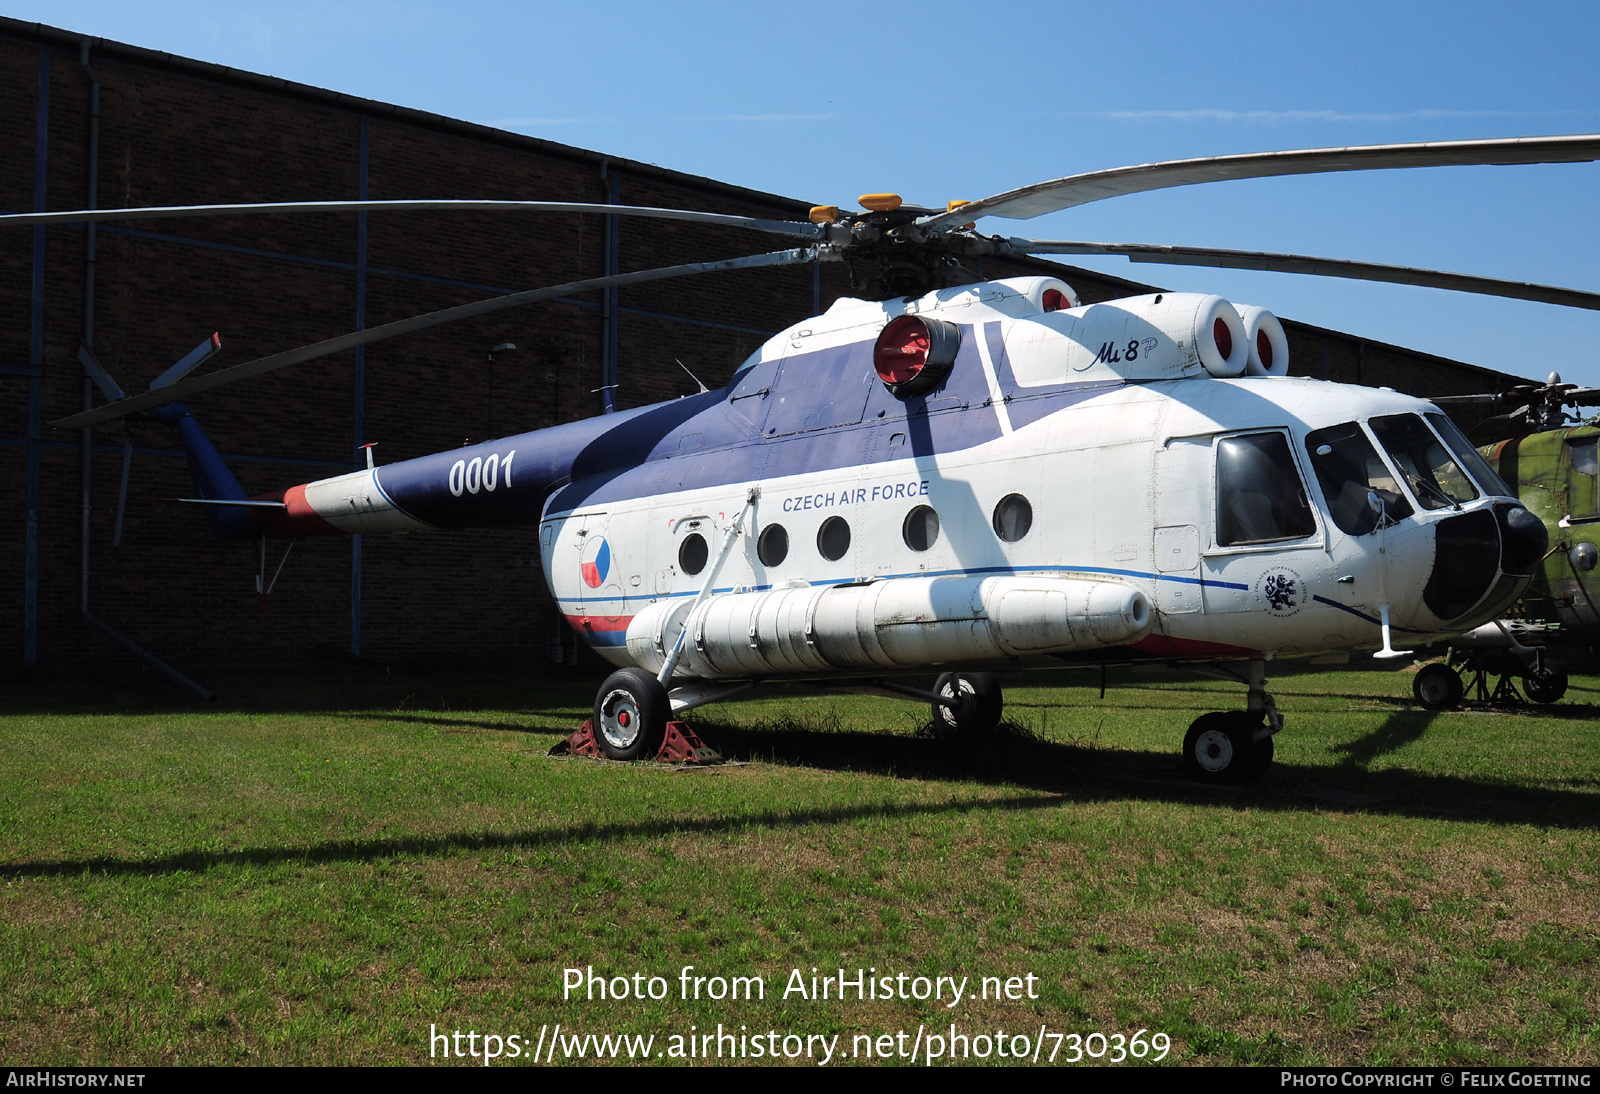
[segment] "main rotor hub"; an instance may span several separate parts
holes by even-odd
[[[981,236],[972,230],[956,230],[927,236],[915,228],[915,222],[933,211],[903,204],[891,208],[842,216],[833,229],[839,255],[849,268],[852,291],[864,299],[883,300],[912,296],[974,280],[976,275],[960,265],[961,256],[1003,253],[1006,247],[1002,238]],[[863,195],[863,199],[894,195]]]

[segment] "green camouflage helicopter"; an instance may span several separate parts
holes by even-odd
[[[1550,546],[1539,571],[1510,615],[1453,638],[1442,661],[1422,666],[1414,681],[1414,697],[1427,709],[1440,710],[1454,708],[1471,690],[1473,698],[1497,703],[1556,702],[1567,692],[1569,673],[1600,669],[1600,547],[1600,415],[1585,421],[1565,408],[1600,406],[1600,389],[1567,384],[1554,372],[1545,384],[1522,385],[1498,394],[1441,397],[1431,400],[1444,407],[1480,406],[1503,410],[1473,428],[1470,435],[1486,458],[1522,504],[1546,523]],[[1492,688],[1487,681],[1490,676],[1500,677]],[[1512,680],[1522,683],[1520,695]]]

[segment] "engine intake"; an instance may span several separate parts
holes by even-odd
[[[1243,326],[1249,356],[1245,374],[1252,376],[1282,376],[1288,373],[1289,349],[1286,335],[1279,320],[1268,310],[1259,306],[1234,304]]]

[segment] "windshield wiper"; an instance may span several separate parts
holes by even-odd
[[[1461,504],[1439,486],[1419,476],[1408,475],[1407,480],[1414,492],[1420,493],[1419,488],[1424,488],[1445,504],[1458,512],[1461,508]]]

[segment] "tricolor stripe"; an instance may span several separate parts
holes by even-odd
[[[616,618],[566,614],[565,618],[569,625],[593,646],[619,647],[625,645],[627,628],[633,620],[633,616],[620,616]]]

